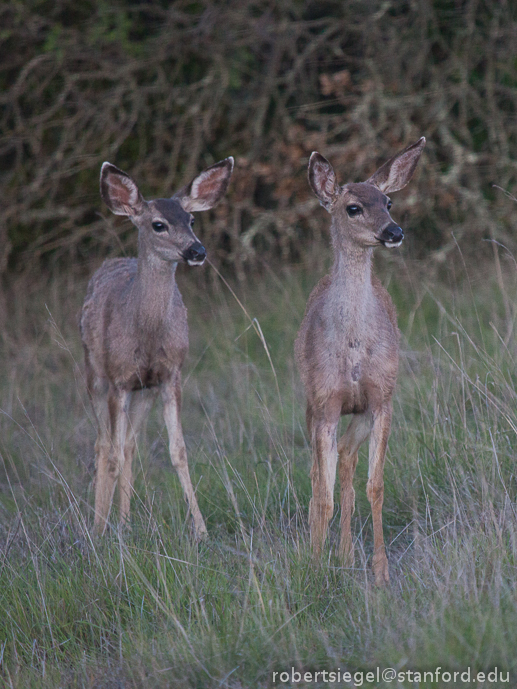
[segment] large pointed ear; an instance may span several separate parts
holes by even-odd
[[[183,209],[188,212],[202,211],[207,210],[217,205],[227,191],[234,165],[234,160],[231,156],[209,167],[199,174],[187,185],[178,191],[174,196],[180,203]]]
[[[104,162],[101,169],[100,182],[100,189],[101,197],[109,208],[114,214],[128,216],[134,216],[140,214],[144,207],[145,202],[136,184],[131,177],[124,172],[108,162]]]
[[[385,194],[398,191],[406,186],[413,175],[426,142],[425,137],[421,137],[418,141],[397,154],[381,166],[366,182],[373,185]]]
[[[332,212],[335,203],[341,191],[340,187],[337,182],[335,173],[333,168],[327,159],[317,152],[313,152],[310,158],[308,170],[308,178],[310,186],[323,207],[329,212]]]

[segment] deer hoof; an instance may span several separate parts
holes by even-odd
[[[385,553],[383,553],[378,556],[374,555],[373,560],[373,569],[374,575],[375,585],[379,587],[383,587],[389,583],[389,577],[388,562]]]
[[[194,534],[195,532],[195,539],[197,542],[201,542],[207,540],[208,538],[208,533],[205,525],[203,523],[200,527],[195,527]]]

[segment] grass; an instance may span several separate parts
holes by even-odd
[[[85,291],[85,281],[68,274],[15,286],[1,345],[5,372],[0,389],[0,687],[209,687],[338,686],[452,686],[436,675],[423,681],[367,681],[366,672],[391,667],[398,671],[489,672],[496,668],[504,674],[489,686],[515,686],[517,675],[517,542],[515,277],[511,264],[484,262],[446,280],[428,280],[418,267],[392,256],[380,260],[399,313],[403,351],[385,474],[385,531],[392,582],[386,591],[374,588],[370,568],[372,538],[364,448],[356,476],[357,505],[353,522],[357,554],[355,568],[343,569],[336,556],[339,517],[336,510],[325,558],[316,565],[310,556],[307,522],[310,454],[304,423],[304,396],[293,362],[292,346],[308,293],[323,269],[270,271],[253,283],[232,286],[248,314],[216,276],[209,288],[198,286],[186,270],[179,279],[189,310],[191,349],[184,373],[183,424],[192,476],[211,537],[203,544],[195,545],[181,492],[167,455],[166,434],[158,409],[154,411],[141,438],[135,465],[135,496],[132,503],[132,531],[95,539],[91,532],[94,427],[82,376],[82,356],[75,318]],[[319,672],[316,683],[280,682],[280,671]],[[323,671],[359,673],[348,682],[332,683]]]

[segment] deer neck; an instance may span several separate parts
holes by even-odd
[[[373,298],[371,276],[373,247],[362,247],[340,234],[339,238],[334,235],[334,261],[330,275],[331,279],[330,286],[331,303],[339,315],[339,319],[347,328],[354,322],[363,322]]]
[[[147,326],[158,326],[165,321],[177,298],[177,289],[175,277],[177,262],[165,261],[141,246],[139,253],[136,279],[133,286],[133,299],[136,306],[136,316],[140,324],[146,323]]]

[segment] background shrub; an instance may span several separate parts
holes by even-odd
[[[517,113],[516,5],[472,0],[311,2],[292,0],[246,2],[209,0],[141,3],[92,0],[29,1],[4,4],[0,11],[0,149],[2,200],[0,208],[0,269],[23,268],[64,258],[78,266],[90,257],[135,247],[135,232],[108,214],[99,199],[97,178],[102,161],[108,159],[134,175],[149,196],[169,194],[201,168],[231,154],[238,162],[229,196],[200,231],[215,264],[230,266],[239,277],[265,259],[303,260],[326,229],[306,183],[306,162],[314,148],[331,158],[343,181],[363,179],[398,149],[424,135],[429,139],[418,179],[397,201],[395,216],[402,224],[409,207],[415,254],[446,258],[454,238],[467,249],[473,237],[492,237],[511,244],[513,205],[492,183],[512,191],[516,179]]]

